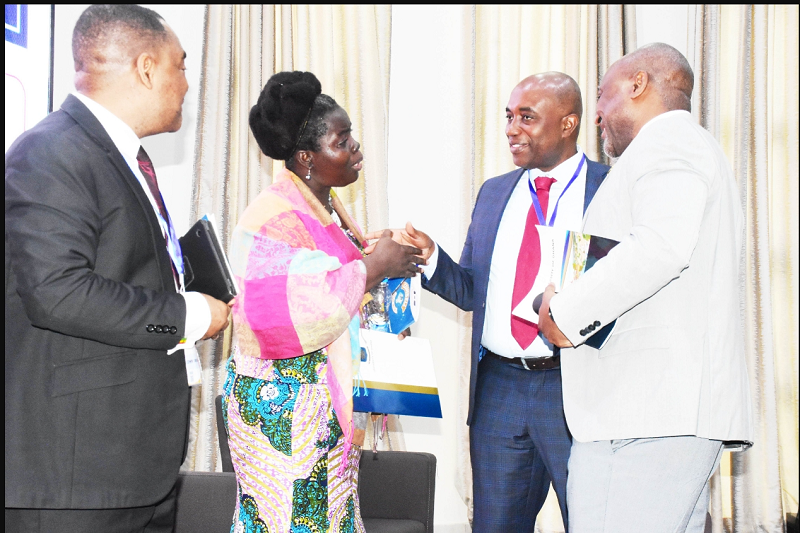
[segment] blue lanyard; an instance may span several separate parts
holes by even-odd
[[[546,225],[552,227],[556,218],[560,200],[578,176],[586,159],[585,153],[581,159],[575,172],[565,188],[563,190],[556,202],[549,224],[546,224],[546,214],[543,214],[541,206],[533,184],[530,178],[530,170],[528,170],[528,182],[534,208],[540,225]]]
[[[177,272],[182,275],[184,272],[184,265],[180,243],[171,220],[171,217],[167,211],[168,220],[166,220],[156,208],[156,213],[158,217],[160,224],[167,235],[167,246],[168,252]],[[161,198],[162,204],[166,207],[162,196]]]

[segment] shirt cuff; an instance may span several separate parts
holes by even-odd
[[[186,308],[186,314],[184,332],[184,338],[172,349],[167,352],[169,354],[182,349],[188,346],[192,346],[205,335],[211,323],[211,312],[208,304],[205,298],[201,293],[195,292],[186,292],[181,294],[185,300]]]
[[[434,274],[436,268],[438,263],[438,259],[439,251],[438,245],[434,241],[434,250],[431,256],[428,260],[426,265],[420,265],[422,272],[429,281]]]

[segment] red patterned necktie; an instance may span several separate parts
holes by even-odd
[[[159,188],[153,165],[151,160],[142,146],[141,146],[137,155],[137,160],[139,167],[143,174],[154,199],[161,215],[168,224],[169,219]]]
[[[163,201],[163,198],[160,192],[156,176],[152,162],[145,150],[141,145],[137,157],[138,165],[143,174],[161,215],[167,225],[171,224],[170,219]],[[177,287],[180,286],[180,277],[172,259],[170,263]],[[165,241],[168,241],[169,237],[166,233],[164,235]]]
[[[538,231],[536,226],[539,222],[535,207],[532,203],[527,215],[525,228],[519,254],[517,259],[515,280],[512,295],[512,302],[511,309],[513,310],[528,293],[532,287],[539,269],[541,252]],[[527,349],[534,340],[538,334],[538,325],[511,314],[511,333],[522,349]],[[537,195],[543,215],[546,219],[549,200],[549,191],[552,185],[557,180],[544,176],[540,176],[534,180]]]

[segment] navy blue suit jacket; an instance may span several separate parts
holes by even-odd
[[[473,311],[469,407],[467,423],[471,423],[474,407],[474,396],[478,372],[479,352],[485,317],[485,308],[491,260],[501,218],[513,190],[524,173],[524,169],[517,169],[511,172],[487,180],[480,189],[472,215],[471,223],[459,263],[455,263],[444,250],[440,248],[437,266],[433,276],[427,280],[423,279],[423,287],[464,310]],[[587,160],[587,171],[584,206],[584,213],[595,193],[606,176],[610,167]]]

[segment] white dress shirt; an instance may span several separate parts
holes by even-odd
[[[534,183],[536,177],[545,176],[556,178],[550,189],[547,218],[548,224],[557,204],[558,210],[553,226],[569,230],[581,231],[582,225],[587,166],[585,162],[574,182],[565,192],[565,188],[574,174],[584,154],[579,146],[576,154],[548,172],[532,169],[524,173],[514,189],[505,208],[499,225],[491,262],[486,302],[486,310],[481,345],[496,353],[508,357],[544,357],[552,355],[552,349],[539,335],[528,348],[523,350],[511,334],[511,304],[517,259],[523,236],[528,212],[532,204],[528,182]],[[438,261],[438,244],[427,264],[421,268],[428,278],[432,277]]]
[[[141,146],[140,140],[134,131],[123,121],[100,104],[82,94],[75,92],[71,93],[82,102],[98,120],[126,162],[150,201],[157,219],[159,218],[157,205],[141,171],[138,164],[137,155]],[[171,353],[178,349],[182,349],[187,346],[192,346],[203,337],[211,323],[211,314],[209,306],[202,294],[195,292],[184,292],[181,287],[176,287],[186,301],[186,315],[184,332],[185,342],[177,345],[167,353]],[[184,278],[181,274],[181,285]]]

